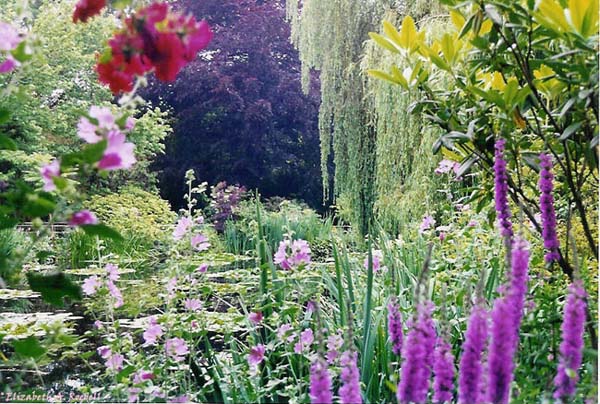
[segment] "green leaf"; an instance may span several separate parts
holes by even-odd
[[[45,354],[46,350],[45,348],[41,346],[37,338],[33,336],[30,336],[25,339],[19,340],[14,340],[12,343],[15,353],[23,357],[31,358],[36,359],[40,357]]]
[[[8,150],[15,151],[17,150],[17,146],[15,142],[10,138],[4,134],[0,134],[0,150]]]
[[[112,239],[118,241],[124,241],[123,237],[117,231],[110,227],[102,224],[95,225],[83,225],[79,227],[87,234],[92,235],[98,236],[101,238],[108,239]]]
[[[52,200],[45,196],[46,194],[29,194],[25,203],[22,209],[23,214],[27,216],[38,217],[44,217],[54,212],[56,207],[56,203]]]
[[[408,87],[408,84],[405,79],[400,79],[378,70],[368,70],[367,72],[370,76],[386,81],[396,84],[401,85],[406,88]]]
[[[48,275],[39,274],[28,272],[27,277],[31,290],[41,293],[43,300],[48,302],[56,306],[64,306],[64,297],[69,297],[75,300],[80,300],[82,297],[81,288],[70,280],[65,274],[61,272]]]
[[[400,54],[400,51],[386,38],[379,34],[370,31],[369,35],[377,44],[386,49],[390,51],[395,53]]]
[[[26,42],[27,41],[22,41],[17,47],[16,49],[15,49],[11,52],[14,58],[21,63],[29,61],[32,57],[33,56],[31,50],[28,46]]]
[[[568,126],[563,132],[559,139],[562,141],[566,140],[570,137],[582,126],[582,122],[577,122]]]
[[[120,371],[116,376],[116,380],[120,382],[121,381],[124,379],[127,379],[130,375],[134,373],[136,369],[134,366],[129,365]]]
[[[4,108],[0,108],[0,124],[4,124],[5,123],[9,120],[10,116],[10,112],[8,109]]]
[[[83,150],[81,154],[82,158],[85,163],[93,164],[101,160],[106,149],[107,145],[107,140],[103,140],[94,144],[87,145]]]
[[[130,0],[112,0],[112,6],[116,9],[120,10],[124,10],[127,6],[131,5],[132,1]]]

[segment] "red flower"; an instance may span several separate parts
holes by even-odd
[[[100,14],[101,10],[106,6],[106,0],[79,0],[75,7],[73,15],[73,22],[76,23],[80,21],[84,23],[90,18],[96,15]]]

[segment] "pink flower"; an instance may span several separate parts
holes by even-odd
[[[123,362],[124,358],[123,355],[116,353],[118,354],[113,354],[107,359],[106,364],[107,369],[113,371],[118,371],[122,369],[123,367]]]
[[[248,317],[251,323],[258,324],[263,320],[263,314],[260,312],[251,312]]]
[[[255,367],[264,360],[265,350],[265,346],[261,344],[259,344],[254,347],[250,348],[250,352],[247,359],[249,364],[251,367]]]
[[[94,213],[88,210],[84,210],[74,213],[69,221],[69,225],[73,227],[77,226],[90,225],[94,225],[98,223],[98,220]]]
[[[106,271],[108,276],[108,279],[112,281],[117,281],[120,277],[117,266],[113,264],[107,264],[105,268]]]
[[[54,161],[48,164],[41,167],[40,172],[42,179],[44,183],[43,190],[47,192],[55,191],[56,187],[53,181],[54,177],[60,176],[60,164],[58,160],[54,160]]]
[[[108,136],[108,144],[103,157],[98,164],[98,168],[102,170],[108,170],[106,171],[121,169],[129,169],[135,164],[136,160],[134,153],[135,144],[124,141],[126,140],[125,135],[117,131],[111,131]]]
[[[469,221],[467,225],[469,227],[476,227],[478,223],[477,222],[477,221],[472,219],[472,220]]]
[[[338,333],[339,334],[333,334],[328,337],[327,342],[327,360],[331,365],[339,355],[339,350],[343,344],[343,340],[342,336]]]
[[[195,271],[202,273],[204,273],[206,272],[208,268],[208,264],[207,263],[203,263],[198,268],[197,267]]]
[[[188,346],[185,341],[181,338],[175,337],[177,338],[168,339],[165,343],[165,349],[168,356],[172,359],[177,362],[184,361],[185,357],[189,352]]]
[[[153,315],[150,319],[149,327],[144,331],[143,335],[144,341],[144,346],[156,345],[157,340],[164,334],[161,327],[156,321],[156,319]]]
[[[185,216],[184,216],[179,219],[179,220],[173,232],[173,238],[176,242],[177,241],[181,240],[186,234],[188,230],[192,225],[192,221],[189,217]]]
[[[10,24],[5,22],[0,22],[0,51],[10,51],[15,49],[19,45],[22,40],[16,28]]]
[[[430,215],[425,215],[423,218],[422,222],[419,229],[419,233],[422,234],[434,226],[436,222],[434,218]]]
[[[108,280],[107,285],[107,287],[111,296],[112,296],[115,301],[114,304],[114,308],[118,308],[122,306],[123,306],[124,303],[122,295],[120,291],[117,287],[113,282],[112,280]]]
[[[106,346],[101,346],[97,348],[97,350],[98,354],[104,359],[105,359],[112,355],[112,352],[110,347]]]
[[[308,242],[304,240],[295,240],[292,242],[289,240],[284,240],[280,242],[278,250],[274,256],[274,263],[280,266],[282,269],[287,270],[293,269],[308,265],[312,261],[310,256],[311,252]]]
[[[142,389],[135,387],[130,387],[128,390],[128,402],[133,403],[138,402],[139,400],[139,393],[143,392],[142,391]]]
[[[285,336],[285,338],[287,342],[291,342],[291,340],[295,337],[288,332],[292,330],[292,328],[291,324],[283,324],[278,328],[277,333],[277,337],[282,341],[283,341]]]
[[[376,273],[381,269],[386,269],[381,267],[381,264],[383,260],[383,254],[381,250],[374,250],[372,253],[372,258],[373,272]],[[364,266],[368,271],[368,256],[367,256],[364,261]]]
[[[174,278],[169,279],[167,283],[166,287],[168,294],[168,298],[171,299],[175,296],[175,292],[177,287],[177,277],[172,277]]]
[[[104,136],[110,134],[110,132],[118,132],[119,128],[116,122],[116,118],[112,113],[110,109],[106,107],[92,106],[89,112],[89,116],[99,123],[95,124],[93,123],[86,117],[79,118],[78,127],[78,136],[85,141],[92,144],[103,140]],[[126,129],[130,130],[128,126],[126,121]]]
[[[95,328],[97,329],[101,329],[103,326],[102,322],[98,320],[97,319],[94,323]]]
[[[145,371],[141,370],[143,371],[138,371],[133,374],[133,383],[136,384],[141,384],[148,380],[154,379],[155,375],[151,372]]]
[[[290,244],[289,240],[284,240],[280,242],[278,250],[274,256],[274,263],[280,267],[285,270],[290,270],[291,266],[287,259],[287,248]]]
[[[4,62],[0,63],[0,74],[3,74],[8,73],[15,69],[16,67],[20,66],[20,62],[19,62],[10,55],[8,55],[6,60]]]
[[[198,235],[194,235],[191,239],[191,243],[192,247],[198,251],[204,251],[210,248],[211,243],[210,245],[209,239],[205,236],[201,234],[196,234]]]
[[[308,328],[310,329],[306,329],[300,333],[300,337],[299,342],[295,344],[294,349],[295,352],[299,354],[307,348],[311,347],[310,346],[314,341],[314,335],[312,329]]]
[[[446,174],[453,170],[456,175],[460,167],[460,164],[451,160],[445,159],[443,159],[439,164],[437,168],[434,170],[435,174],[441,175],[442,174]]]
[[[94,295],[99,288],[102,287],[102,283],[99,277],[97,276],[93,276],[86,279],[85,280],[82,286],[82,289],[85,294],[89,296]]]
[[[189,298],[184,300],[184,308],[190,311],[199,311],[202,307],[202,302],[198,299],[189,299]]]
[[[187,395],[184,394],[184,395],[179,396],[172,399],[168,400],[168,403],[189,403],[190,401]]]

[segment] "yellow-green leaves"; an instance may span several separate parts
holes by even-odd
[[[386,38],[378,33],[370,32],[369,35],[378,45],[394,53],[400,53],[399,49],[390,41]]]
[[[585,38],[598,34],[598,0],[568,0],[568,9],[563,8],[558,0],[540,0],[533,15],[538,23],[546,28],[558,33],[575,32]]]
[[[371,76],[378,79],[382,80],[387,81],[394,84],[400,85],[405,88],[408,88],[408,84],[401,74],[396,76],[391,75],[382,71],[376,70],[368,70],[367,73]],[[397,68],[394,69],[398,70]]]
[[[419,43],[419,39],[418,34],[414,21],[411,16],[406,16],[403,20],[400,33],[400,40],[399,44],[402,48],[411,50],[411,52],[418,48]]]
[[[385,37],[379,34],[373,32],[369,33],[370,37],[377,43],[384,48],[396,53],[400,53],[399,50],[404,50],[411,54],[416,51],[422,43],[424,38],[424,33],[420,34],[417,30],[413,19],[409,15],[403,20],[400,32],[399,33],[392,24],[386,21],[383,24],[383,29]]]
[[[569,6],[568,10],[573,28],[582,36],[586,38],[598,33],[598,0],[569,0]]]

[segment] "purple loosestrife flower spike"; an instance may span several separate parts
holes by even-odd
[[[551,170],[552,166],[552,159],[550,155],[542,153],[540,156],[540,172],[539,187],[541,192],[540,201],[540,206],[542,226],[542,235],[544,242],[544,246],[547,251],[544,258],[548,262],[557,261],[560,257],[558,252],[559,244],[556,231],[556,217],[554,205],[553,190],[553,174]]]
[[[433,304],[429,302],[417,306],[417,320],[411,322],[409,331],[406,337],[403,348],[403,355],[404,361],[401,371],[401,378],[397,392],[397,399],[401,404],[408,403],[426,403],[429,386],[429,381],[433,364],[433,352],[435,347],[436,333],[432,317]]]
[[[465,336],[465,340],[462,347],[462,353],[460,361],[459,376],[459,402],[463,404],[479,404],[478,398],[480,385],[480,380],[483,373],[482,358],[482,354],[485,348],[488,336],[488,314],[484,307],[478,305],[473,308],[470,316]]]
[[[402,323],[402,316],[396,299],[393,299],[388,305],[388,332],[390,340],[392,344],[392,352],[397,355],[400,355],[402,351],[403,336]]]
[[[433,403],[439,403],[450,402],[453,400],[454,380],[455,371],[454,366],[454,357],[452,353],[451,346],[443,338],[438,338],[434,354],[434,362],[433,366],[434,376],[434,387]]]
[[[495,174],[495,207],[496,209],[498,222],[500,226],[502,237],[512,237],[513,233],[511,220],[511,213],[508,201],[508,181],[507,164],[504,158],[505,143],[506,143],[505,139],[500,139],[496,141],[495,148],[494,170]]]
[[[319,357],[312,365],[310,369],[310,395],[311,403],[316,404],[331,404],[333,399],[331,377],[328,370],[327,365],[323,359]]]
[[[346,351],[341,355],[340,363],[342,367],[340,376],[342,383],[342,385],[339,390],[340,403],[344,404],[362,404],[362,399],[360,389],[360,374],[357,365],[357,353],[352,351]]]
[[[519,331],[527,289],[529,252],[527,244],[524,240],[517,239],[513,246],[512,253],[510,281],[506,288],[504,295],[496,299],[492,312],[492,327],[488,366],[488,401],[494,404],[503,404],[508,403],[510,387],[513,378],[514,366],[514,356],[518,346],[519,338]]]
[[[557,375],[554,380],[555,389],[554,398],[568,402],[570,397],[574,396],[576,389],[576,385],[579,379],[578,370],[582,362],[582,353],[584,342],[583,338],[586,312],[586,293],[580,280],[576,280],[570,285],[567,299],[564,309],[564,316],[562,326],[562,341],[559,349],[560,356]]]

